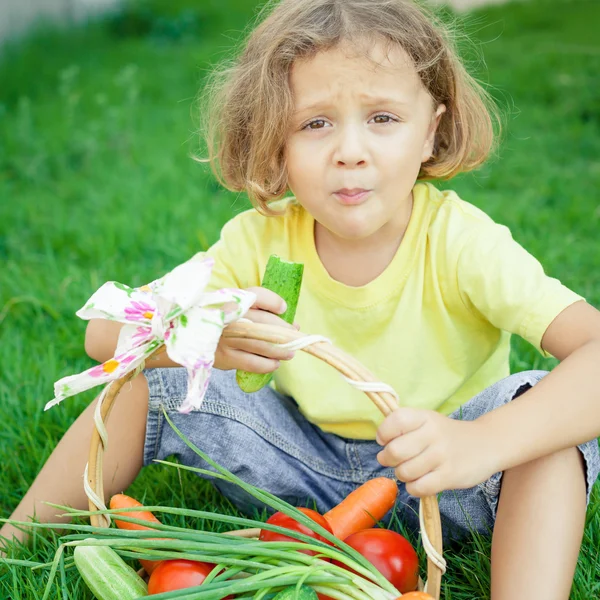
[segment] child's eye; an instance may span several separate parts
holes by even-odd
[[[322,119],[316,119],[312,121],[311,121],[305,125],[302,129],[320,129],[324,127],[326,123],[326,121]]]
[[[327,126],[327,121],[323,119],[314,119],[302,127],[302,130],[314,130],[321,129]],[[376,114],[373,118],[377,124],[387,124],[398,120],[390,115],[382,113],[383,114]]]
[[[377,124],[386,124],[397,120],[390,115],[386,114],[378,114],[373,117],[373,118]]]

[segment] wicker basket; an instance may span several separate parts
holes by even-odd
[[[442,539],[440,515],[436,496],[421,498],[421,535],[428,555],[427,566],[427,592],[437,600],[440,598],[442,567],[438,566],[439,560],[432,559],[432,554],[442,556]],[[356,382],[369,382],[375,384],[379,381],[358,361],[336,348],[327,341],[314,341],[301,349],[335,368],[345,377]],[[263,325],[244,321],[237,321],[224,329],[223,337],[248,338],[278,344],[290,344],[311,337],[289,328]],[[104,447],[99,429],[95,426],[92,437],[87,476],[87,483],[99,498],[104,498],[102,470]],[[136,373],[130,373],[112,384],[106,394],[98,411],[102,421],[107,421],[112,406],[122,386],[133,378]],[[371,399],[385,417],[397,407],[397,401],[391,393],[378,391],[365,391],[366,395]],[[91,521],[94,526],[107,526],[108,522],[99,515],[91,515]],[[249,537],[256,535],[256,530],[244,530],[232,533]],[[92,499],[89,503],[91,511],[101,510]],[[164,351],[164,346],[160,346],[153,356]]]

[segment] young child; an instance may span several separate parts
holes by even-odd
[[[233,217],[209,252],[216,260],[210,288],[234,287],[254,290],[258,298],[247,316],[253,321],[290,327],[278,317],[286,309],[280,296],[258,286],[270,254],[306,264],[297,318],[304,332],[325,335],[398,391],[400,408],[384,420],[365,394],[348,386],[335,370],[299,351],[296,356],[269,343],[222,337],[203,408],[186,415],[176,412],[186,393],[186,371],[162,355],[122,392],[107,426],[110,442],[104,466],[106,494],[126,490],[142,466],[175,453],[186,465],[198,462],[161,417],[165,406],[178,427],[211,457],[247,481],[260,486],[295,504],[314,499],[324,512],[368,478],[384,475],[400,479],[398,510],[406,523],[414,526],[418,497],[439,493],[445,536],[457,540],[471,529],[493,533],[491,597],[495,600],[535,598],[562,600],[568,598],[581,541],[587,502],[600,467],[596,437],[600,432],[600,313],[553,278],[512,238],[510,232],[451,191],[440,191],[426,179],[450,177],[481,165],[493,145],[492,122],[485,93],[464,70],[443,27],[410,0],[282,0],[254,30],[236,63],[211,81],[207,131],[211,164],[228,189],[247,191],[256,209]],[[91,405],[68,430],[12,517],[53,520],[55,511],[41,500],[86,507],[81,478],[88,451],[93,409]],[[518,333],[544,353],[563,361],[549,374],[537,370],[509,376],[510,333]],[[100,362],[113,356],[120,325],[102,320],[89,322],[85,351]],[[275,385],[248,396],[236,385],[234,369],[275,373]],[[219,481],[214,484],[243,509],[250,508],[251,499]],[[21,535],[5,526],[3,536]],[[280,200],[289,189],[296,199]]]

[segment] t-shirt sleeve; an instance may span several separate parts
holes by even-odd
[[[542,337],[549,325],[565,308],[583,298],[565,286],[558,280],[547,275],[539,261],[514,240],[508,228],[496,223],[484,223],[472,230],[459,254],[457,266],[457,280],[463,303],[472,311],[477,313],[499,329],[520,335],[534,346],[545,356],[551,356],[541,348]]]
[[[221,231],[220,239],[207,250],[207,254],[212,257],[215,261],[207,291],[212,291],[224,288],[235,288],[242,289],[260,285],[258,258],[255,251],[256,245],[254,232],[252,226],[252,221],[247,213],[240,213],[225,224]]]

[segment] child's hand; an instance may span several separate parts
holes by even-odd
[[[294,352],[279,349],[276,345],[270,343],[257,340],[241,338],[221,338],[215,354],[215,367],[222,370],[237,369],[259,374],[269,373],[274,371],[278,368],[280,360],[289,360],[294,357]],[[285,313],[286,307],[285,302],[280,296],[265,288],[259,287],[247,288],[256,295],[256,301],[244,317],[254,322],[297,329],[297,325],[290,325],[276,315]]]
[[[495,471],[493,456],[486,455],[485,438],[477,421],[465,421],[455,420],[430,410],[399,408],[385,418],[377,432],[377,442],[386,447],[376,456],[382,466],[393,467],[399,480],[405,482],[408,493],[418,497],[433,495],[445,490],[470,488],[490,477]]]

